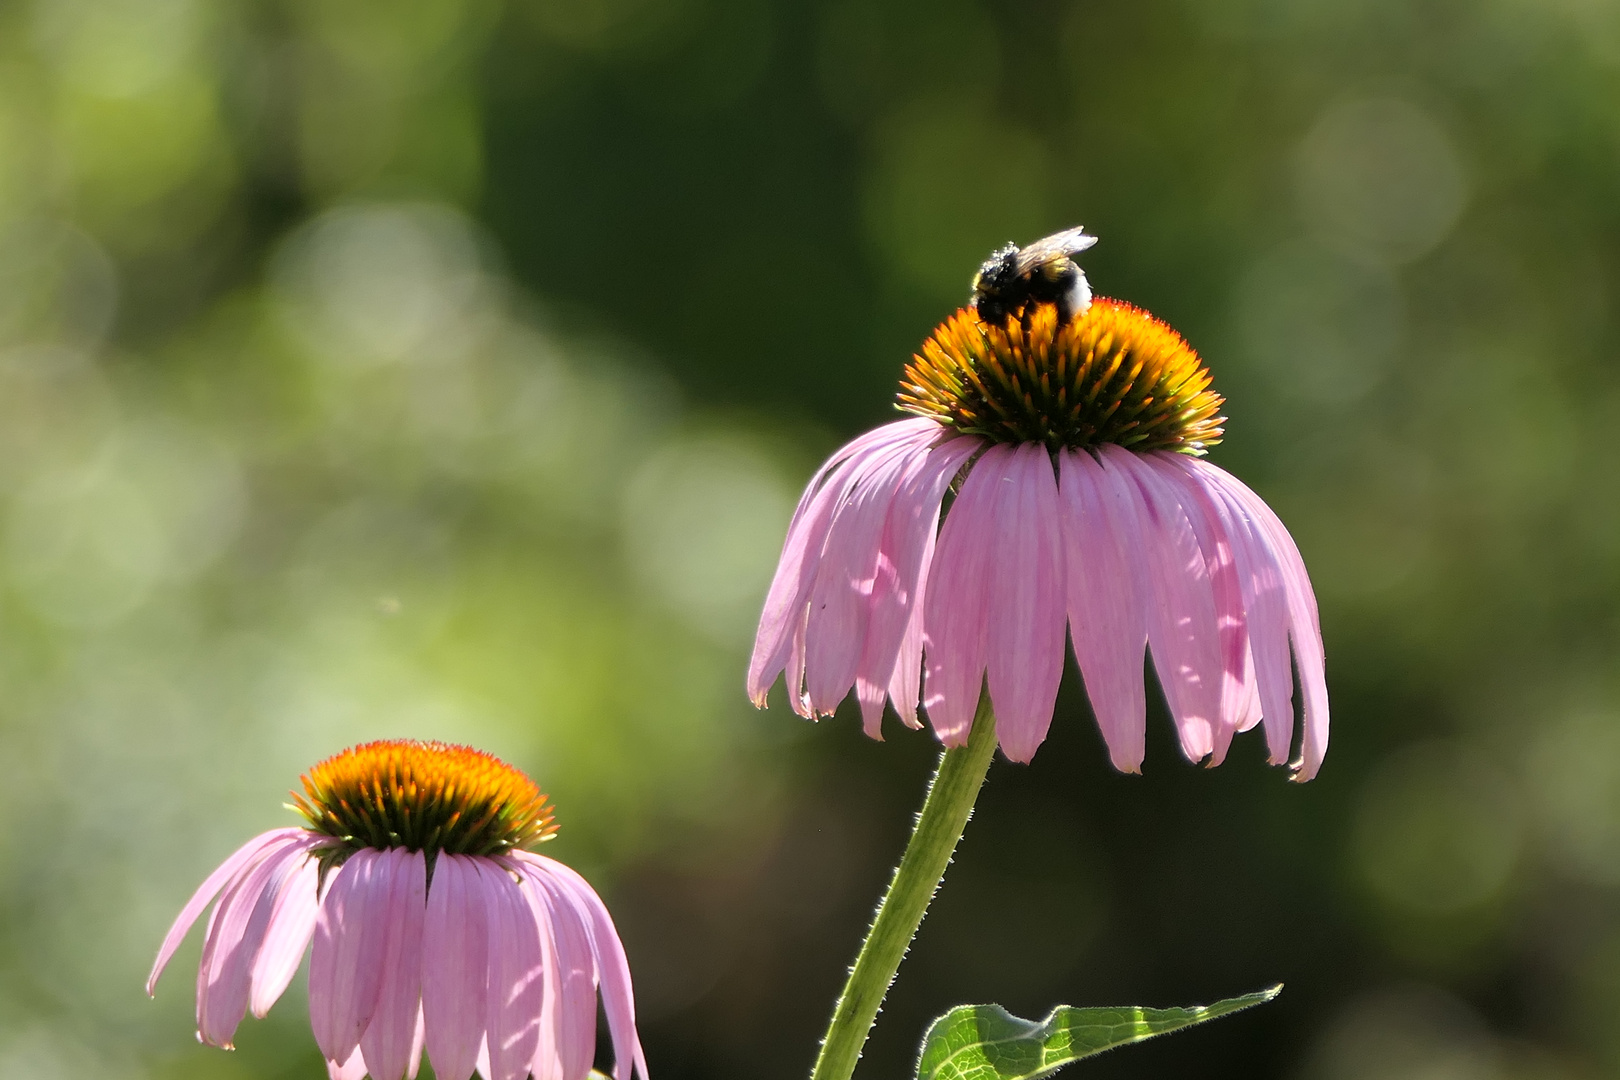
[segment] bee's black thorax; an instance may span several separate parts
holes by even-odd
[[[1090,299],[1090,291],[1085,285],[1082,271],[1072,259],[1065,257],[1055,258],[1021,274],[1018,265],[1019,247],[1011,244],[995,252],[983,264],[974,279],[970,301],[984,322],[1001,323],[1011,316],[1022,316],[1026,309],[1043,302],[1056,304],[1064,322],[1079,312]]]

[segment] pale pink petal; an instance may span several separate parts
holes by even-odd
[[[778,567],[764,604],[748,675],[748,692],[756,706],[764,707],[767,694],[776,677],[788,668],[789,697],[796,707],[801,704],[803,632],[809,592],[815,581],[834,513],[845,498],[862,462],[874,454],[883,456],[893,444],[934,438],[941,429],[934,421],[904,419],[862,435],[836,452],[813,478],[791,520]]]
[[[159,977],[190,928],[208,905],[232,877],[255,861],[264,857],[266,850],[284,840],[301,834],[308,835],[307,830],[296,828],[284,828],[270,831],[253,838],[235,852],[209,876],[195,892],[172,924],[161,946],[146,985],[148,996],[153,995]]]
[[[558,1080],[563,1074],[562,1051],[562,999],[571,993],[578,997],[581,988],[577,985],[567,989],[562,986],[563,973],[552,906],[537,878],[538,874],[534,866],[523,860],[510,857],[503,861],[518,876],[520,886],[538,927],[544,963],[545,992],[539,1020],[539,1037],[529,1071],[534,1080]],[[594,969],[589,962],[589,951],[587,946],[584,991],[589,997],[592,1010],[591,1023],[592,1052],[594,1052],[594,1014],[595,998]]]
[[[487,1036],[490,1070],[487,1080],[520,1080],[527,1075],[536,1052],[545,990],[543,975],[544,960],[540,939],[540,929],[519,886],[507,871],[498,870],[480,876],[490,928]],[[499,866],[498,860],[489,860],[489,866]]]
[[[560,974],[554,927],[549,907],[530,879],[529,867],[512,863],[512,867],[519,876],[520,884],[539,928],[543,962],[545,992],[541,1007],[536,1048],[530,1067],[531,1080],[557,1080],[561,1075],[559,1016]]]
[[[814,715],[832,715],[851,689],[866,637],[872,591],[879,569],[880,546],[890,507],[911,453],[916,449],[897,445],[880,456],[874,455],[852,471],[852,485],[846,498],[835,511],[816,578],[809,595],[809,609],[805,631],[805,692]]]
[[[263,1018],[289,985],[310,942],[319,908],[318,885],[319,863],[310,853],[306,852],[304,858],[285,879],[278,893],[261,949],[251,971],[250,1008],[256,1017]]]
[[[1135,501],[1120,487],[1110,482],[1089,452],[1060,451],[1061,524],[1065,548],[1068,620],[1073,647],[1100,730],[1114,766],[1127,774],[1139,772],[1145,753],[1145,694],[1143,666],[1147,632],[1146,589],[1141,562],[1127,554],[1142,538]]]
[[[392,890],[392,863],[380,852],[369,848],[353,853],[340,868],[321,906],[314,935],[309,988],[312,1031],[318,1046],[329,1061],[348,1062],[375,1011],[381,986],[388,926],[385,915]]]
[[[233,967],[246,967],[231,963],[242,955],[243,936],[260,895],[271,882],[267,866],[275,866],[283,846],[279,844],[267,854],[247,866],[226,884],[205,926],[194,996],[197,1037],[201,1043],[228,1048],[242,1016],[228,1017],[232,997],[245,996],[236,994]]]
[[[367,1075],[367,1067],[360,1050],[356,1048],[341,1065],[330,1059],[326,1061],[330,1080],[360,1080]]]
[[[198,974],[196,1008],[199,1038],[210,1045],[229,1047],[235,1031],[247,1012],[251,969],[260,950],[278,892],[286,878],[305,857],[312,838],[307,834],[285,838],[228,884],[221,898],[205,942]]]
[[[867,445],[860,453],[849,458],[826,487],[836,489],[832,496],[840,508],[849,502],[857,491],[865,487],[875,471],[904,456],[908,450],[927,446],[938,438],[941,430],[929,420],[918,426],[908,426],[894,432],[885,440]],[[810,672],[809,636],[816,597],[807,594],[801,618],[792,623],[785,667],[785,679],[790,691],[790,704],[799,715],[810,718],[819,714],[806,688]],[[834,554],[824,548],[816,576],[841,574],[843,568],[834,565]],[[842,531],[835,519],[827,535],[826,547],[830,549],[834,536]],[[887,426],[898,429],[907,422]],[[825,715],[830,707],[823,707],[819,715]],[[827,692],[823,689],[823,703]]]
[[[556,952],[555,933],[548,905],[535,888],[531,864],[525,860],[527,852],[514,852],[507,855],[488,860],[516,882],[517,891],[526,909],[525,918],[534,926],[540,957],[537,975],[534,981],[541,991],[532,1001],[533,1012],[532,1019],[535,1035],[531,1057],[522,1075],[531,1076],[536,1080],[554,1080],[560,1073],[556,1004],[555,1000],[559,992],[560,973]]]
[[[594,1055],[597,1001],[596,984],[597,976],[589,929],[566,884],[554,879],[550,869],[553,861],[525,852],[516,852],[513,859],[520,863],[529,883],[532,901],[543,906],[550,931],[556,973],[546,998],[547,1025],[551,1030],[551,1048],[557,1062],[556,1080],[583,1080],[590,1071]],[[546,1054],[539,1053],[534,1071],[537,1080],[554,1080],[553,1076],[541,1070]]]
[[[1147,631],[1154,663],[1171,712],[1176,721],[1184,754],[1192,761],[1201,761],[1213,752],[1219,708],[1220,668],[1214,600],[1208,568],[1193,526],[1179,502],[1176,492],[1133,452],[1107,444],[1098,450],[1105,473],[1121,497],[1135,500],[1140,531],[1133,557],[1142,558],[1148,585]]]
[[[920,726],[916,718],[921,670],[922,592],[929,562],[932,557],[943,495],[960,468],[983,443],[979,438],[956,438],[940,445],[913,449],[892,500],[884,530],[877,575],[871,595],[871,612],[855,682],[866,734],[879,739],[884,693],[892,696],[896,712],[910,727]]]
[[[1028,763],[1043,740],[1050,725],[1063,669],[1065,646],[1065,591],[1059,523],[1058,490],[1050,454],[1044,445],[1025,443],[1013,451],[995,495],[993,557],[988,560],[989,582],[986,596],[988,689],[997,715],[997,732],[1002,751],[1010,760]]]
[[[633,992],[629,965],[612,919],[605,906],[585,879],[565,864],[529,853],[525,859],[545,868],[550,879],[566,892],[588,928],[600,984],[603,1009],[607,1019],[615,1057],[614,1080],[631,1080],[636,1071],[646,1080],[648,1071],[636,1028]]]
[[[475,1066],[488,1015],[487,1001],[489,930],[488,911],[481,879],[483,860],[474,857],[442,853],[437,856],[424,922],[422,1001],[426,1028],[427,1052],[438,1080],[468,1080]]]
[[[756,707],[764,708],[769,689],[787,663],[793,640],[804,619],[809,590],[813,585],[834,513],[848,485],[832,476],[846,465],[844,454],[856,445],[843,448],[814,476],[790,522],[778,566],[764,604],[748,673],[748,692]],[[790,686],[790,698],[797,698],[797,688]]]
[[[425,1017],[419,1002],[410,1052],[410,1059],[406,1075],[408,1080],[415,1080],[418,1075],[425,1047]]]
[[[944,430],[937,422],[919,418],[907,418],[881,425],[856,437],[833,453],[813,476],[801,498],[790,521],[790,530],[808,516],[815,495],[834,472],[852,458],[873,450],[884,450],[896,444],[911,444],[920,440],[925,443],[935,438]]]
[[[1288,606],[1292,640],[1304,702],[1304,733],[1300,758],[1294,763],[1295,779],[1304,781],[1315,777],[1325,756],[1329,733],[1329,706],[1325,683],[1325,664],[1318,609],[1306,569],[1295,544],[1280,520],[1258,496],[1234,477],[1211,466],[1212,479],[1249,511],[1281,571]]]
[[[916,593],[896,657],[894,668],[887,687],[889,698],[900,720],[913,730],[922,728],[922,722],[918,715],[922,676],[923,642],[923,625],[925,613],[926,583],[926,572],[934,550],[935,537],[929,536],[925,553],[924,575],[919,578]]]
[[[383,967],[376,1009],[361,1038],[361,1048],[373,1080],[402,1080],[411,1063],[421,999],[421,964],[426,893],[425,862],[423,854],[396,847],[383,854],[391,863],[392,886],[385,903],[373,910],[385,920],[386,937],[382,946]]]
[[[1244,653],[1244,673],[1242,677],[1242,700],[1238,703],[1235,713],[1237,718],[1236,731],[1245,732],[1259,725],[1263,716],[1255,665],[1252,654],[1252,640]]]
[[[1214,498],[1213,507],[1223,517],[1228,535],[1232,538],[1243,599],[1258,708],[1264,719],[1270,763],[1281,764],[1288,758],[1294,724],[1293,683],[1288,641],[1288,607],[1283,585],[1283,575],[1263,530],[1249,509],[1226,488],[1227,474],[1205,461],[1191,462]]]
[[[883,741],[882,726],[883,709],[886,698],[886,687],[881,683],[877,683],[858,675],[855,682],[855,690],[857,703],[862,719],[862,730],[869,737],[878,741]],[[880,574],[889,572],[880,568]]]
[[[1201,474],[1188,467],[1195,461],[1190,456],[1163,451],[1142,455],[1139,461],[1159,475],[1176,494],[1178,502],[1192,526],[1204,557],[1215,611],[1218,672],[1209,676],[1218,686],[1218,701],[1210,766],[1219,765],[1224,759],[1233,736],[1248,719],[1255,691],[1241,587],[1235,559],[1234,545]]]
[[[989,579],[997,555],[995,544],[999,534],[996,519],[1001,484],[1011,482],[1008,472],[1013,460],[1013,448],[998,444],[987,449],[971,469],[942,526],[924,597],[925,701],[929,719],[942,743],[948,747],[965,745],[978,704],[986,665]]]

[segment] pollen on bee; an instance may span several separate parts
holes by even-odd
[[[1083,449],[1108,442],[1139,451],[1163,449],[1198,455],[1221,440],[1225,418],[1217,414],[1225,399],[1210,389],[1211,377],[1200,356],[1175,330],[1145,311],[1119,301],[1099,297],[1082,313],[1064,321],[1057,304],[1044,301],[998,321],[985,322],[971,306],[959,310],[938,326],[905,370],[897,400],[899,409],[936,420],[961,432],[1009,443],[1038,442],[1052,448]]]

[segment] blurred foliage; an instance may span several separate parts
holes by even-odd
[[[292,820],[276,805],[306,765],[360,738],[411,735],[470,741],[519,763],[556,797],[563,833],[552,850],[596,880],[618,913],[637,973],[649,1055],[658,1078],[799,1076],[920,794],[934,744],[893,724],[887,744],[864,741],[849,716],[818,726],[747,708],[740,684],[753,621],[798,487],[837,441],[887,417],[897,372],[991,247],[1082,222],[1103,239],[1085,261],[1096,289],[1166,317],[1209,358],[1232,421],[1215,458],[1263,493],[1295,533],[1319,588],[1335,706],[1334,746],[1320,780],[1294,789],[1250,745],[1215,773],[1180,763],[1161,715],[1141,779],[1110,773],[1072,669],[1051,738],[1031,767],[1000,766],[866,1054],[870,1075],[901,1075],[928,1018],[966,999],[1040,1016],[1056,1001],[1192,1001],[1283,979],[1290,993],[1270,1009],[1085,1066],[1095,1078],[1141,1074],[1317,1080],[1571,1080],[1620,1074],[1620,476],[1606,457],[1620,403],[1620,8],[1605,0],[1148,0],[1144,3],[800,0],[27,0],[0,10],[0,800],[0,1076],[262,1080],[320,1075],[298,987],[229,1054],[193,1045],[183,963],[146,1003],[139,985],[165,925],[204,873],[252,832]]]

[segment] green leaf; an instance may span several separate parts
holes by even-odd
[[[1050,1075],[1065,1064],[1117,1047],[1172,1032],[1272,1000],[1283,989],[1280,983],[1268,989],[1205,1006],[1163,1009],[1135,1007],[1080,1008],[1059,1005],[1040,1023],[1015,1017],[998,1005],[958,1006],[937,1019],[925,1033],[917,1069],[918,1080],[1029,1080]]]

